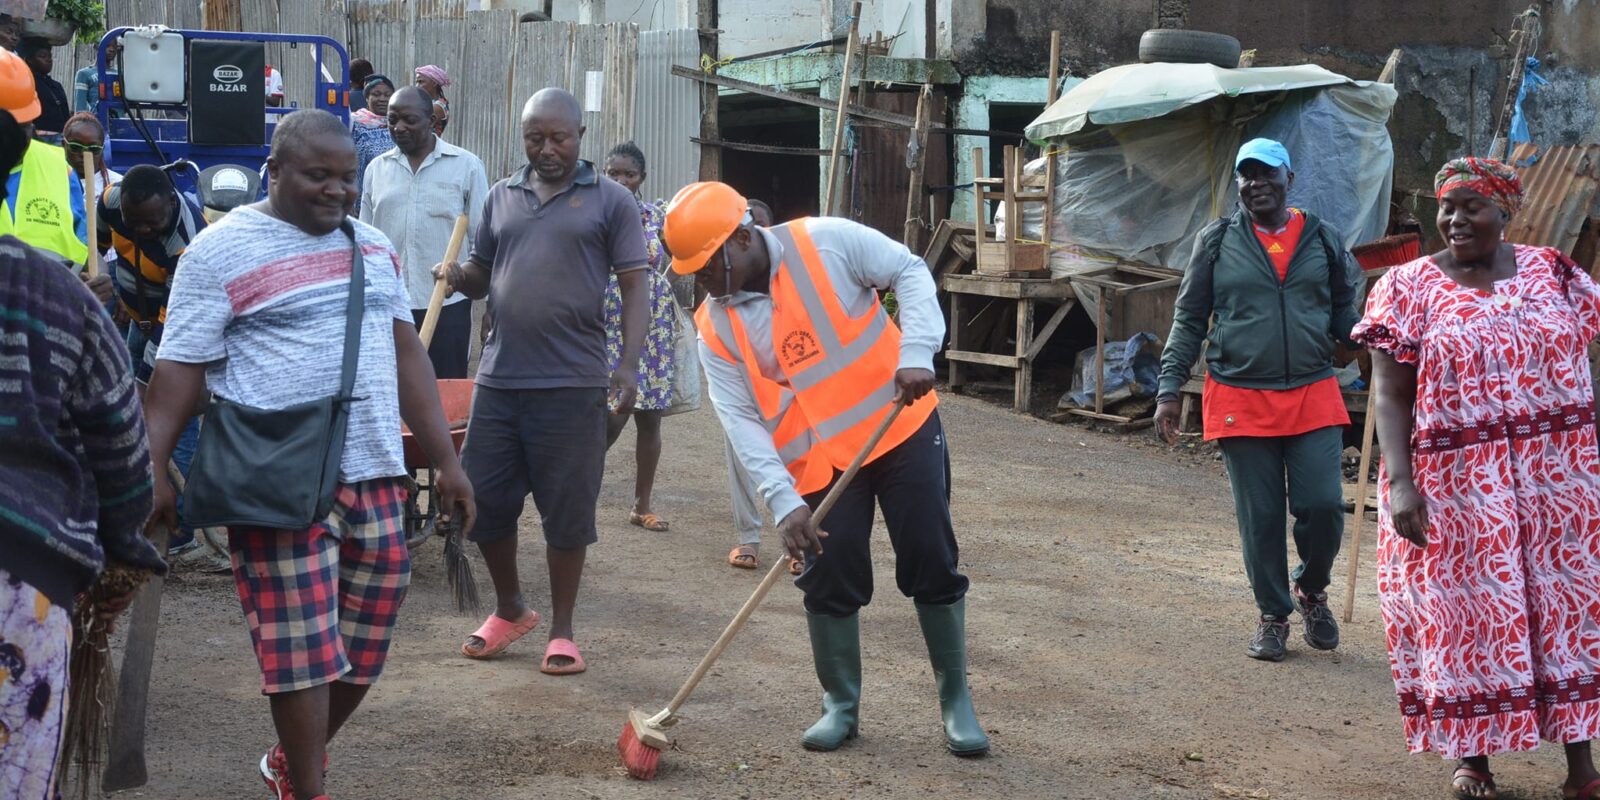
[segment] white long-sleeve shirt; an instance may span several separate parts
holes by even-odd
[[[902,333],[898,368],[933,369],[933,354],[941,348],[946,330],[932,277],[924,261],[899,243],[869,227],[841,218],[816,218],[808,221],[806,229],[821,259],[843,310],[852,317],[862,317],[871,307],[879,290],[893,290],[898,304],[898,322]],[[805,504],[780,457],[741,367],[714,355],[701,337],[700,358],[707,374],[709,395],[734,450],[776,521]],[[790,382],[779,366],[772,340],[772,298],[764,293],[739,291],[725,298],[707,300],[737,309],[762,375],[786,386]],[[759,229],[774,270],[784,257],[783,247],[772,233]]]

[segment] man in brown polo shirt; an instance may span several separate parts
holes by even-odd
[[[568,91],[545,88],[529,99],[521,114],[521,131],[529,164],[490,189],[469,261],[439,266],[451,289],[488,302],[495,320],[477,375],[470,430],[462,449],[462,461],[478,497],[480,516],[471,537],[480,547],[495,587],[498,608],[462,646],[463,655],[489,659],[535,627],[541,617],[522,600],[516,560],[517,521],[530,492],[543,522],[552,597],[551,639],[540,669],[549,674],[573,674],[586,667],[573,639],[573,613],[587,546],[596,541],[595,510],[603,474],[607,413],[631,410],[636,392],[636,366],[648,320],[645,235],[633,196],[577,155],[584,130],[580,105]],[[602,299],[612,273],[618,276],[623,302],[623,351],[618,370],[608,374]]]

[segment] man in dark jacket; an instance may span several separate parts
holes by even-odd
[[[23,39],[18,52],[33,72],[36,89],[41,105],[41,112],[34,124],[39,135],[60,134],[72,110],[66,91],[60,82],[51,77],[53,66],[53,49],[46,40],[31,37]]]
[[[1235,158],[1241,211],[1208,227],[1199,236],[1182,284],[1162,362],[1156,417],[1156,433],[1170,443],[1176,441],[1179,414],[1178,393],[1205,341],[1208,370],[1202,402],[1205,439],[1218,441],[1232,484],[1246,568],[1261,616],[1247,653],[1257,659],[1279,661],[1285,657],[1291,610],[1301,612],[1306,643],[1322,651],[1336,648],[1340,630],[1327,604],[1327,588],[1343,532],[1342,464],[1343,426],[1350,423],[1333,367],[1334,342],[1346,341],[1357,318],[1353,301],[1356,270],[1338,234],[1314,215],[1286,206],[1287,193],[1294,180],[1288,151],[1278,142],[1259,138],[1246,143]],[[1289,511],[1295,515],[1294,538],[1301,563],[1290,576],[1287,565],[1285,484]]]

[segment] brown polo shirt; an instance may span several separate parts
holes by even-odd
[[[490,188],[470,259],[491,267],[489,306],[494,323],[480,365],[476,383],[496,389],[538,389],[607,386],[609,373],[605,347],[604,296],[610,275],[648,267],[642,221],[634,197],[622,186],[601,175],[591,162],[581,160],[573,184],[542,204],[534,189],[530,165]]]

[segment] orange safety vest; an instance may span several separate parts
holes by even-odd
[[[863,316],[852,318],[844,311],[803,219],[768,229],[783,245],[784,256],[771,273],[772,337],[783,382],[762,375],[737,308],[704,302],[695,316],[699,333],[713,354],[741,367],[779,455],[803,495],[826,489],[835,471],[843,471],[867,442],[892,406],[900,354],[900,331],[877,300]],[[908,439],[925,423],[939,402],[932,392],[905,409],[867,459],[868,464]]]

